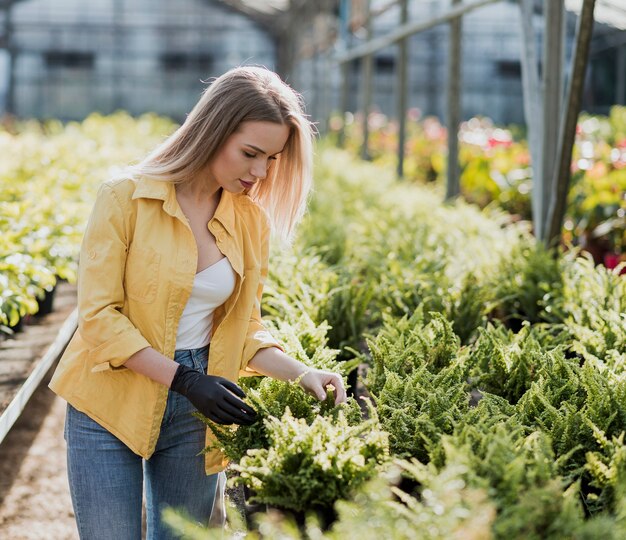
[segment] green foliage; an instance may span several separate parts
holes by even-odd
[[[374,409],[370,409],[370,418],[357,425],[352,425],[341,411],[334,418],[319,416],[310,424],[304,419],[297,419],[288,408],[282,418],[270,417],[264,421],[270,443],[268,448],[250,450],[234,468],[241,475],[235,478],[236,483],[246,485],[256,493],[252,501],[299,511],[331,508],[338,499],[347,498],[362,484],[377,474],[388,458],[387,434],[380,430]]]
[[[559,540],[572,539],[583,524],[583,517],[577,492],[577,486],[564,490],[563,482],[558,478],[546,480],[545,484],[522,491],[514,505],[504,508],[498,516],[493,528],[495,537],[503,539],[520,538],[538,540],[550,539]]]
[[[309,366],[321,369],[328,369],[347,373],[344,365],[335,363],[339,350],[331,349],[327,346],[329,340],[328,335],[329,325],[325,322],[318,325],[304,312],[300,312],[297,317],[293,317],[290,322],[285,319],[272,319],[265,321],[265,326],[284,348],[286,353]]]
[[[534,323],[545,321],[550,322],[558,322],[558,314],[552,313],[552,304],[562,293],[562,278],[558,260],[538,242],[517,244],[513,249],[509,258],[502,261],[499,271],[494,276],[493,282],[494,292],[494,298],[492,315],[505,322],[515,328],[520,328],[522,320]]]
[[[475,336],[479,329],[484,327],[487,319],[486,314],[486,305],[491,298],[491,293],[488,287],[484,284],[480,283],[479,279],[470,272],[464,277],[460,287],[451,289],[450,301],[446,307],[446,316],[452,323],[455,334],[460,337],[461,343],[466,344],[470,343]]]
[[[328,334],[330,346],[341,350],[341,358],[345,361],[354,357],[350,349],[358,349],[364,333],[368,328],[369,322],[372,318],[370,306],[374,293],[374,289],[371,285],[371,279],[342,272],[339,276],[337,284],[329,293],[328,299],[322,314],[324,319],[330,326]]]
[[[175,127],[170,121],[151,115],[133,118],[123,112],[105,118],[95,113],[80,123],[74,122],[64,125],[57,121],[50,121],[44,124],[25,122],[16,124],[17,132],[0,130],[0,243],[0,324],[14,325],[20,317],[37,312],[36,298],[40,298],[55,285],[57,277],[74,283],[76,277],[80,240],[98,186],[123,166],[140,157]]]
[[[410,317],[406,316],[399,319],[388,316],[383,317],[384,323],[376,337],[367,339],[367,343],[371,357],[371,367],[368,372],[366,383],[368,390],[375,395],[379,395],[386,383],[388,374],[392,372],[402,377],[411,375],[415,370],[424,367],[434,373],[451,365],[459,351],[459,339],[454,333],[450,323],[439,313],[430,313],[431,320],[427,322],[423,309],[419,308]]]
[[[362,419],[361,409],[358,404],[353,398],[349,398],[347,403],[335,407],[333,393],[329,392],[327,399],[321,402],[304,391],[297,382],[285,382],[269,378],[262,378],[257,388],[246,388],[247,400],[256,411],[258,416],[257,422],[249,426],[242,425],[236,428],[229,426],[224,426],[213,422],[199,413],[194,414],[210,427],[217,440],[215,444],[206,448],[205,452],[215,448],[220,448],[231,461],[236,462],[240,460],[249,449],[268,448],[270,441],[265,420],[269,418],[281,418],[289,408],[293,417],[301,419],[310,425],[319,415],[331,418],[336,418],[341,410],[349,425],[358,425]]]
[[[445,368],[435,375],[423,366],[414,369],[410,374],[403,376],[392,371],[387,374],[385,382],[379,392],[373,394],[382,426],[389,434],[390,448],[393,454],[403,457],[415,457],[424,462],[428,461],[429,447],[437,443],[442,435],[451,433],[469,407],[469,398],[462,369],[457,367]]]
[[[452,322],[463,343],[470,343],[479,327],[484,326],[488,307],[494,300],[490,279],[497,268],[510,258],[511,249],[529,234],[522,224],[512,224],[504,214],[492,211],[479,212],[476,208],[459,201],[452,205],[442,205],[441,193],[393,182],[393,175],[377,166],[352,161],[346,153],[325,148],[318,162],[318,188],[311,206],[311,211],[299,233],[295,246],[300,255],[295,260],[302,260],[302,286],[297,262],[288,262],[277,277],[277,289],[308,312],[317,323],[325,321],[330,325],[329,336],[331,347],[341,349],[340,359],[351,358],[351,350],[364,351],[363,333],[375,333],[383,322],[383,315],[409,316],[420,306],[427,312],[439,312]],[[320,289],[314,306],[302,297],[307,288]],[[280,312],[289,312],[280,301]],[[271,278],[267,290],[272,294]]]
[[[481,329],[477,340],[468,356],[468,364],[472,366],[471,373],[473,384],[482,391],[486,391],[503,397],[514,405],[524,395],[543,370],[550,370],[554,363],[554,352],[546,351],[533,335],[529,326],[525,326],[517,334],[501,325],[492,326],[490,323],[486,329]]]
[[[394,462],[399,469],[381,478],[371,481],[360,490],[351,501],[340,501],[336,506],[339,517],[328,537],[334,539],[393,538],[397,540],[414,539],[418,530],[420,538],[431,540],[447,540],[452,538],[477,539],[485,540],[491,537],[490,527],[495,515],[492,503],[486,498],[486,491],[469,487],[465,481],[466,468],[456,463],[439,470],[415,460]],[[420,485],[418,496],[414,497],[393,485],[401,472],[404,477]]]
[[[569,261],[564,267],[564,290],[562,300],[557,304],[559,310],[563,312],[565,325],[573,340],[572,349],[591,361],[600,362],[618,373],[623,373],[626,366],[626,278],[595,264],[588,258],[579,257]]]
[[[412,456],[428,462],[428,446],[438,441],[442,433],[451,433],[457,421],[469,407],[469,396],[466,388],[465,369],[455,361],[459,348],[459,338],[454,334],[451,324],[438,313],[430,313],[431,320],[426,323],[423,312],[420,308],[410,317],[399,319],[385,317],[384,325],[376,338],[368,340],[372,363],[365,382],[366,387],[375,400],[382,426],[389,432],[391,451],[400,456]]]
[[[285,251],[273,250],[271,254],[271,263],[269,269],[269,276],[264,289],[263,300],[263,314],[265,318],[286,322],[293,322],[299,319],[304,312],[318,326],[325,322],[323,312],[330,292],[337,284],[337,275],[335,271],[322,261],[321,256],[312,251],[303,248],[301,252],[295,253]]]
[[[442,441],[446,463],[463,463],[467,469],[466,480],[469,486],[486,490],[498,511],[493,530],[496,538],[568,538],[582,525],[583,515],[576,484],[569,488],[568,483],[559,476],[549,436],[541,431],[528,432],[525,427],[510,418],[482,425],[465,422],[450,436],[445,436]]]

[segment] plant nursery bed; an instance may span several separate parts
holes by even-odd
[[[32,316],[25,319],[22,331],[0,338],[0,443],[18,417],[31,396],[46,374],[62,353],[76,327],[76,287],[65,282],[59,282],[57,288],[54,303],[54,311],[41,317]]]

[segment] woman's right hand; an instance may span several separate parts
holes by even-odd
[[[245,397],[243,390],[233,382],[222,377],[207,375],[181,364],[177,369],[169,389],[184,396],[206,417],[219,424],[229,424],[250,425],[256,421],[256,412],[246,403],[241,398]]]

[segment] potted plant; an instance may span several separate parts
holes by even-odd
[[[304,523],[307,512],[314,512],[326,529],[335,520],[334,504],[337,500],[348,498],[355,489],[378,473],[388,461],[389,454],[387,433],[381,430],[375,411],[370,405],[370,418],[357,425],[352,425],[342,410],[334,417],[317,416],[310,425],[304,418],[296,418],[288,408],[282,417],[270,417],[264,420],[269,440],[269,447],[250,450],[233,469],[240,475],[233,479],[233,483],[246,486],[256,492],[251,502],[259,502],[292,516],[299,523]]]

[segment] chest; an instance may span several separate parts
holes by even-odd
[[[196,274],[211,266],[224,257],[217,245],[216,239],[209,229],[208,224],[215,212],[215,208],[211,207],[199,207],[182,202],[180,205],[185,215],[194,237],[197,251],[197,257]]]

